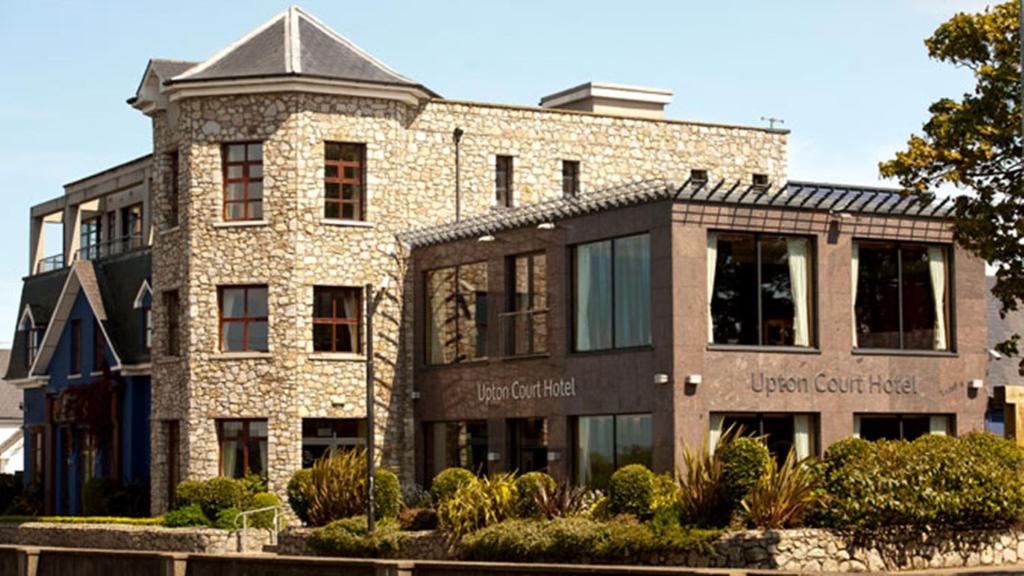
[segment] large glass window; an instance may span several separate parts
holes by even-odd
[[[548,433],[547,420],[543,418],[521,418],[508,420],[510,469],[516,471],[521,474],[533,471],[547,471],[547,457]]]
[[[263,169],[262,142],[225,144],[222,149],[222,157],[224,192],[223,219],[227,221],[259,220],[263,218]]]
[[[325,173],[324,177],[325,201],[325,217],[329,219],[364,220],[365,154],[365,144],[326,142],[325,147]]]
[[[101,243],[101,220],[99,216],[82,220],[80,235],[80,256],[82,260],[91,260],[101,257],[100,247]]]
[[[547,351],[548,330],[547,325],[548,304],[546,256],[542,253],[513,256],[510,260],[509,273],[510,294],[509,311],[502,315],[506,345],[506,354],[513,355],[539,354]]]
[[[365,419],[317,418],[308,418],[302,420],[302,468],[311,467],[316,460],[328,454],[332,454],[338,450],[345,450],[366,445],[367,427]]]
[[[485,476],[488,472],[487,457],[488,449],[487,424],[485,420],[440,422],[426,424],[426,456],[427,472],[430,480],[438,473],[448,467],[461,467]]]
[[[948,249],[942,246],[886,242],[858,241],[853,244],[852,284],[856,289],[853,305],[853,347],[869,349],[950,350],[950,329],[948,319],[952,317],[950,307]]]
[[[122,242],[124,250],[130,250],[143,246],[143,204],[138,203],[122,209],[121,219],[122,227]]]
[[[854,436],[868,440],[912,440],[928,434],[944,435],[953,434],[953,418],[949,415],[919,414],[859,414],[854,416]]]
[[[771,453],[781,462],[791,450],[795,451],[796,457],[802,459],[818,453],[818,417],[813,414],[784,414],[748,413],[714,414],[710,415],[709,441],[713,448],[724,431],[733,428],[746,436],[762,437]]]
[[[352,287],[314,287],[313,334],[314,352],[334,352],[359,353],[360,346],[361,289]]]
[[[813,274],[811,242],[808,238],[739,233],[711,233],[708,238],[709,342],[717,344],[810,347],[814,342],[812,313]]]
[[[585,351],[642,346],[651,344],[650,277],[650,258],[649,235],[634,236],[579,245],[575,247],[574,274],[574,309],[575,351]]]
[[[630,464],[642,464],[650,468],[652,464],[652,418],[650,414],[635,414],[633,415],[616,415],[582,416],[577,418],[575,452],[575,465],[577,484],[599,488],[607,487],[611,476],[618,468]]]
[[[235,478],[242,478],[249,474],[254,474],[266,477],[267,471],[267,421],[263,419],[232,419],[217,421],[220,452],[220,475]]]
[[[428,271],[426,275],[426,363],[433,365],[452,364],[485,357],[488,326],[487,262],[481,262]]]
[[[268,323],[267,286],[232,286],[230,287],[221,287],[219,291],[220,315],[220,349],[225,352],[250,351],[268,351]]]

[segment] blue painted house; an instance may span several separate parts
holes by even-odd
[[[40,493],[47,514],[74,515],[84,513],[83,488],[91,478],[106,478],[112,484],[110,513],[148,512],[150,383],[149,366],[151,318],[150,257],[148,249],[91,260],[78,260],[66,268],[26,278],[23,290],[20,315],[7,377],[24,389],[25,483]]]

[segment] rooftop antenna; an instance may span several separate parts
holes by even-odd
[[[777,124],[784,124],[784,120],[780,118],[761,116],[761,120],[769,123],[769,129],[775,129]]]

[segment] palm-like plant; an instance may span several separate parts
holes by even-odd
[[[777,529],[799,525],[805,513],[818,500],[817,480],[810,466],[796,458],[795,451],[791,450],[780,466],[774,458],[770,461],[767,472],[740,503],[755,527],[767,529]]]
[[[534,498],[537,509],[542,517],[551,518],[579,515],[589,509],[592,499],[589,491],[585,487],[575,486],[569,482],[563,480],[552,488],[546,484],[540,483],[539,488]]]

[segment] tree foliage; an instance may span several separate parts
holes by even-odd
[[[922,133],[911,136],[904,151],[897,152],[894,159],[881,163],[880,170],[883,177],[894,177],[912,193],[928,197],[932,189],[946,184],[970,192],[956,197],[954,233],[957,243],[997,267],[994,295],[1001,300],[1003,314],[1015,310],[1024,299],[1024,152],[1022,146],[1020,11],[1017,0],[1010,0],[976,14],[960,13],[941,25],[925,43],[932,59],[970,70],[975,80],[974,90],[963,95],[960,100],[943,98],[930,105],[931,118],[923,126]],[[1017,355],[1019,335],[999,345],[999,351],[1009,355]]]

